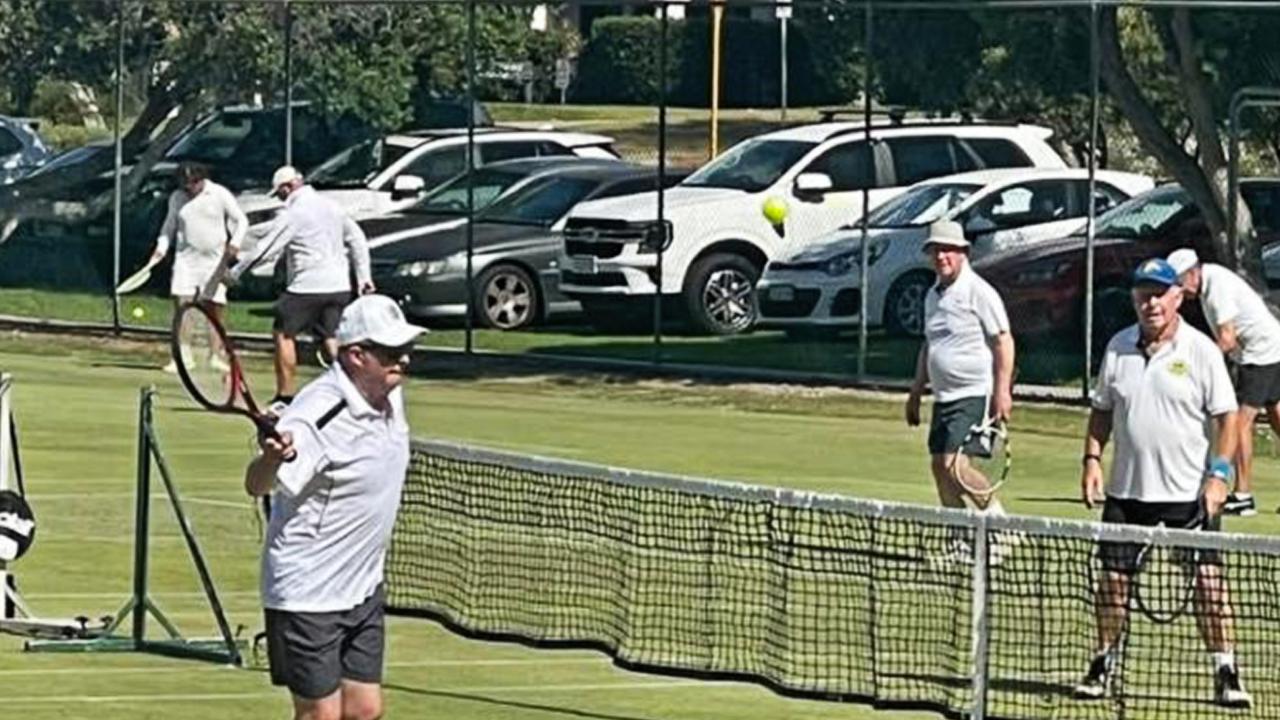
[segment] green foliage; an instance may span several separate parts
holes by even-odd
[[[605,17],[593,23],[592,34],[579,61],[579,75],[572,92],[575,101],[629,104],[656,104],[659,96],[659,41],[662,23],[657,17]],[[780,98],[780,36],[777,22],[727,18],[722,23],[721,106],[726,107],[767,107],[776,105]],[[821,36],[819,20],[798,19],[791,23],[788,50],[790,103],[795,105],[848,102],[860,86],[861,65],[854,54],[827,42],[810,43],[810,38]],[[710,102],[712,22],[704,17],[668,23],[668,103],[681,106],[706,107]]]
[[[603,17],[592,24],[591,35],[578,62],[578,76],[571,93],[575,102],[608,102],[626,104],[657,104],[661,93],[660,58],[661,22],[653,17]],[[679,75],[681,43],[675,38],[683,24],[671,21],[668,25],[666,81],[669,87]]]

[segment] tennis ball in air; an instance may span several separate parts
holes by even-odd
[[[786,218],[788,213],[788,207],[786,201],[782,198],[776,196],[772,196],[765,200],[762,207],[762,211],[765,217],[771,225],[776,226],[782,225]]]
[[[135,306],[132,310],[131,314],[133,318],[138,319],[143,319],[145,316],[145,311],[143,307],[139,306]]]

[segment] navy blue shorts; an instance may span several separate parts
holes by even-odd
[[[385,643],[384,590],[381,585],[371,596],[359,605],[347,611],[312,613],[265,609],[265,617],[271,680],[274,685],[288,687],[295,696],[310,700],[319,700],[338,690],[343,679],[374,684],[381,683]]]

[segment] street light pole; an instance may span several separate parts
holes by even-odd
[[[718,154],[719,135],[718,130],[719,103],[721,66],[721,34],[724,6],[722,2],[714,2],[711,7],[713,20],[712,27],[712,57],[710,139],[710,158],[715,158]]]

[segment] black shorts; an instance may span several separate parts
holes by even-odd
[[[1166,528],[1175,529],[1184,528],[1195,519],[1200,510],[1200,501],[1178,502],[1147,502],[1139,500],[1108,497],[1105,502],[1101,519],[1105,523],[1129,524],[1150,527],[1163,523]],[[1130,575],[1136,570],[1138,557],[1142,548],[1142,544],[1130,543],[1100,542],[1099,557],[1104,569]],[[1219,554],[1212,550],[1201,550],[1196,561],[1201,564],[1220,564]],[[1219,531],[1221,527],[1221,515],[1209,519],[1201,529],[1205,531]]]
[[[276,302],[273,330],[288,337],[293,337],[308,332],[320,339],[332,338],[338,326],[343,309],[352,301],[351,292],[307,294],[284,292]]]
[[[1280,363],[1266,365],[1240,365],[1238,369],[1237,384],[1236,388],[1238,401],[1242,405],[1254,408],[1264,408],[1280,402]]]
[[[934,404],[928,440],[928,451],[934,455],[953,453],[958,451],[971,427],[980,424],[986,419],[987,401],[985,397],[972,397]]]
[[[293,694],[304,699],[315,700],[328,696],[338,689],[343,679],[366,683],[381,683],[385,642],[384,589],[380,586],[371,596],[355,608],[339,612],[308,613],[266,609],[265,617],[271,680],[274,685],[288,687]]]

